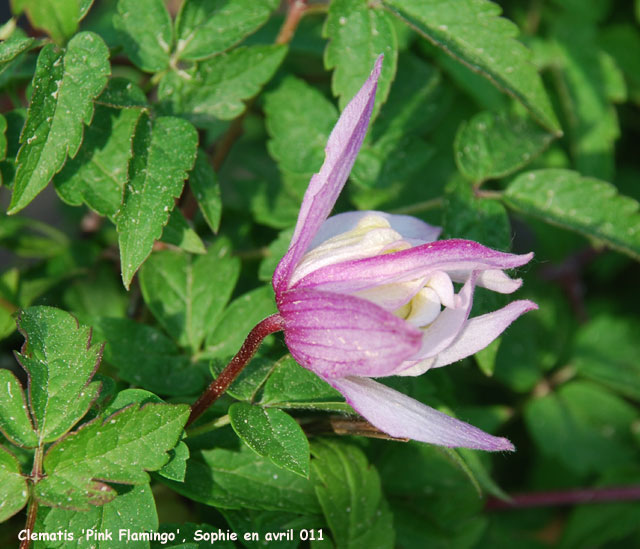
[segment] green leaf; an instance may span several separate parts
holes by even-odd
[[[125,185],[128,179],[128,168],[132,153],[132,143],[135,129],[141,113],[140,109],[134,108],[119,109],[97,105],[91,125],[86,130],[83,144],[75,158],[67,162],[63,169],[53,179],[59,196],[67,203],[75,206],[85,203],[97,213],[112,218],[121,206]]]
[[[121,378],[131,383],[163,395],[193,395],[203,388],[205,383],[204,372],[186,356],[180,353],[176,345],[160,331],[149,326],[124,318],[101,318],[92,319],[96,338],[106,340],[104,356],[105,361],[117,367]]]
[[[458,168],[463,175],[471,181],[478,184],[488,179],[500,178],[510,174],[526,165],[543,151],[553,139],[553,135],[549,134],[525,117],[510,115],[503,113],[482,112],[460,126],[455,138],[454,147],[455,157]]]
[[[329,135],[338,118],[338,114],[333,104],[326,99],[320,92],[303,81],[292,77],[287,77],[276,91],[267,94],[265,102],[266,126],[271,138],[268,142],[268,150],[277,163],[289,187],[302,198],[310,177],[319,170],[325,155],[324,149]]]
[[[44,519],[45,532],[74,532],[74,541],[47,542],[47,547],[63,547],[69,549],[92,547],[96,549],[108,549],[121,544],[134,549],[144,549],[149,547],[149,542],[145,540],[129,540],[125,537],[120,538],[120,531],[125,530],[131,533],[154,532],[158,529],[158,518],[151,488],[145,484],[129,487],[118,487],[118,495],[112,501],[101,506],[91,506],[86,510],[80,511],[58,508],[51,509]],[[98,538],[111,533],[111,541]]]
[[[453,57],[487,78],[496,86],[518,99],[541,123],[555,134],[560,135],[561,131],[537,70],[530,62],[530,52],[515,38],[518,32],[517,27],[510,21],[499,16],[501,9],[497,4],[484,0],[460,0],[454,7],[446,0],[437,0],[426,3],[421,0],[384,0],[384,4],[396,15],[435,45]]]
[[[176,58],[194,61],[204,59],[225,51],[248,35],[252,33],[265,23],[271,14],[279,6],[279,0],[186,0],[183,4],[176,20],[176,50],[174,54]]]
[[[84,124],[90,122],[93,114],[93,101],[105,86],[110,69],[108,48],[99,36],[89,32],[83,32],[76,35],[69,41],[66,51],[57,50],[54,45],[47,45],[40,52],[33,82],[33,94],[21,138],[22,144],[17,159],[17,169],[11,202],[8,213],[15,213],[27,205],[47,184],[62,167],[68,156],[74,158],[81,144]]]
[[[20,108],[5,113],[4,117],[7,123],[7,127],[5,133],[7,144],[5,155],[5,160],[0,161],[0,169],[1,183],[9,187],[13,185],[16,167],[16,158],[20,145],[20,135],[26,119],[26,109]]]
[[[246,109],[243,101],[256,95],[264,84],[269,81],[282,61],[287,51],[286,45],[269,45],[236,48],[229,53],[220,55],[200,63],[188,71],[170,72],[162,79],[158,91],[158,97],[164,109],[176,115],[182,115],[198,126],[207,126],[217,119],[230,120],[241,114]]]
[[[228,358],[236,353],[253,327],[266,317],[276,312],[273,290],[270,285],[266,285],[249,292],[235,299],[224,312],[215,329],[207,338],[204,354],[207,358]]]
[[[615,64],[622,70],[629,85],[629,93],[630,97],[636,104],[640,103],[640,58],[633,53],[640,49],[640,35],[638,34],[636,26],[630,23],[625,23],[609,25],[603,29],[598,42],[607,53],[615,60]]]
[[[640,401],[640,365],[636,359],[640,354],[640,344],[637,337],[640,329],[640,323],[637,319],[605,315],[601,315],[580,327],[576,336],[575,349],[571,363],[581,375],[604,385],[627,397]]]
[[[588,382],[573,381],[563,386],[556,392],[529,402],[525,409],[525,420],[528,428],[541,453],[559,460],[568,469],[581,474],[600,471],[608,467],[623,466],[634,462],[635,456],[631,442],[631,424],[638,419],[638,409],[596,385]]]
[[[31,23],[34,28],[41,29],[51,36],[55,42],[61,44],[67,39],[74,34],[77,29],[80,14],[79,9],[78,0],[23,0],[23,5]]]
[[[116,216],[123,282],[128,289],[134,274],[150,253],[155,240],[160,238],[163,226],[168,222],[169,215],[175,204],[175,200],[180,194],[188,172],[192,167],[195,160],[198,138],[196,130],[186,120],[170,117],[161,117],[156,119],[152,125],[148,117],[143,115],[138,124],[133,142],[133,157],[129,166],[129,182],[126,186],[124,200],[122,207]]]
[[[21,312],[18,317],[18,326],[25,339],[25,344],[16,357],[29,375],[29,402],[36,430],[40,442],[50,442],[57,439],[69,430],[85,415],[92,403],[98,396],[100,383],[90,382],[100,362],[102,351],[102,345],[91,345],[91,330],[84,326],[79,325],[76,319],[64,311],[50,307],[39,306],[29,308]]]
[[[6,369],[0,369],[0,430],[4,436],[14,444],[23,447],[34,447],[38,446],[38,437],[33,427],[30,416],[23,388],[19,381],[11,371]]]
[[[130,60],[143,71],[150,72],[160,72],[168,67],[171,47],[173,42],[171,18],[162,0],[118,0],[117,13],[114,17],[114,26],[119,32],[121,42],[125,52]]]
[[[33,45],[36,39],[25,36],[23,32],[14,31],[7,39],[0,43],[0,74],[7,70],[20,55],[21,54],[29,50]]]
[[[3,522],[17,513],[24,507],[28,499],[28,487],[26,477],[21,475],[20,466],[15,457],[8,451],[0,446],[0,522]]]
[[[337,547],[350,548],[366,547],[371,548],[394,548],[395,532],[393,526],[393,516],[383,495],[379,476],[377,470],[369,464],[363,452],[355,446],[328,440],[318,440],[312,444],[312,467],[316,493]]]
[[[0,246],[8,248],[18,256],[35,258],[54,257],[64,252],[69,245],[69,241],[66,235],[60,231],[38,220],[19,216],[10,216],[0,213]]]
[[[176,549],[211,549],[212,542],[205,539],[198,541],[190,541],[195,540],[196,532],[200,531],[200,535],[209,534],[217,534],[221,528],[207,524],[196,524],[187,522],[185,523],[164,523],[160,524],[158,531],[162,533],[171,534],[175,534],[175,540],[169,539],[165,542],[161,540],[151,542],[151,549],[158,549],[172,548]],[[217,549],[237,549],[236,544],[232,541],[220,539],[214,542]]]
[[[525,173],[516,178],[507,188],[504,195],[505,202],[509,206],[550,223],[577,232],[637,259],[640,258],[640,222],[639,205],[636,200],[619,194],[613,185],[596,179],[584,177],[573,171],[553,169],[547,169]]]
[[[296,409],[321,410],[344,412],[350,412],[351,408],[343,401],[343,397],[327,383],[312,372],[302,367],[289,355],[285,355],[277,364],[266,382],[260,403],[266,406]]]
[[[265,408],[244,402],[239,402],[231,405],[229,409],[229,415],[232,427],[243,441],[260,456],[267,458],[276,465],[307,478],[309,474],[309,444],[306,436],[296,421],[289,415],[281,410],[273,408]]]
[[[235,451],[219,448],[194,452],[187,464],[187,473],[184,483],[165,481],[169,486],[179,493],[201,503],[227,509],[247,509],[281,511],[308,514],[319,513],[318,502],[314,492],[313,483],[297,474],[280,468],[265,459],[260,457],[243,443],[239,451]]]
[[[43,467],[47,476],[35,486],[36,497],[46,505],[83,510],[90,509],[90,505],[101,505],[115,499],[116,491],[103,482],[135,484],[147,484],[150,476],[145,472],[159,470],[169,459],[167,452],[177,444],[189,414],[189,406],[148,403],[140,408],[135,404],[121,410],[104,419],[99,418],[64,438],[49,449],[44,458]]]
[[[158,321],[179,345],[189,347],[195,352],[199,349],[206,335],[212,332],[219,320],[223,310],[232,293],[240,271],[240,263],[238,259],[231,256],[229,243],[220,238],[209,250],[206,255],[196,257],[181,252],[165,251],[152,254],[141,270],[140,277],[141,290],[146,303]]]
[[[217,234],[220,224],[222,209],[222,201],[217,177],[207,158],[207,153],[203,150],[199,148],[194,167],[189,176],[188,182],[204,218],[207,223],[213,232]]]
[[[163,230],[161,242],[175,246],[187,252],[195,254],[205,254],[207,249],[195,230],[193,229],[191,224],[184,216],[179,208],[174,208],[170,215],[169,220]]]
[[[264,356],[265,352],[260,348],[256,355],[251,360],[249,364],[245,366],[226,392],[230,396],[238,400],[253,402],[258,392],[273,369],[274,365],[273,360]],[[215,380],[227,365],[226,361],[215,359],[211,362],[210,371]]]
[[[334,69],[332,77],[332,92],[339,97],[341,111],[356,93],[367,79],[378,56],[384,53],[384,60],[376,94],[376,99],[372,119],[376,116],[380,108],[386,100],[396,71],[398,47],[395,30],[390,17],[384,10],[372,8],[367,0],[334,0],[331,4],[322,34],[330,40],[325,51],[324,61],[326,69]]]
[[[269,245],[265,254],[266,256],[260,263],[258,274],[258,278],[263,281],[267,282],[272,279],[275,269],[280,260],[286,253],[290,244],[293,233],[293,227],[291,227],[286,230],[279,233],[278,237]]]

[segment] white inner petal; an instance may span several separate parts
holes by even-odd
[[[437,318],[441,310],[441,303],[437,293],[431,288],[425,285],[413,298],[410,303],[411,307],[408,316],[404,319],[414,326],[419,327],[427,326]]]
[[[378,215],[372,214],[364,217],[360,220],[354,229],[332,237],[305,254],[296,268],[292,277],[291,283],[295,283],[308,274],[320,268],[345,261],[361,259],[378,255],[384,252],[395,251],[409,246],[404,244],[401,235],[390,227],[389,221]]]

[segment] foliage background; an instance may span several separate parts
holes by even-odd
[[[159,0],[13,0],[12,9],[29,35],[9,21],[1,30],[0,51],[0,146],[3,212],[0,216],[0,334],[2,338],[0,405],[0,541],[11,547],[24,524],[27,499],[38,500],[36,530],[96,528],[190,532],[196,528],[261,532],[322,527],[326,538],[312,547],[541,547],[630,547],[640,544],[640,503],[619,501],[557,507],[555,490],[575,499],[577,488],[622,487],[639,497],[640,387],[638,296],[640,241],[638,138],[640,130],[640,3],[623,0],[505,0],[498,5],[482,0],[394,0],[279,3],[275,0],[186,1],[164,4]],[[340,110],[368,75],[376,55],[385,52],[385,63],[372,128],[336,210],[374,209],[411,214],[444,227],[445,237],[469,238],[500,250],[535,251],[535,261],[517,274],[525,279],[518,296],[535,300],[541,309],[518,320],[499,341],[469,360],[416,378],[389,381],[404,392],[516,443],[516,454],[494,455],[368,438],[335,392],[291,361],[280,337],[272,336],[228,394],[181,440],[186,407],[239,347],[251,326],[275,309],[269,277],[286,248],[307,181],[322,162],[324,144]],[[32,379],[29,412],[14,372],[26,387],[26,376],[11,354],[23,344],[13,312],[41,304],[21,315],[21,330],[31,338],[20,359]],[[547,493],[543,506],[500,509],[505,493]],[[64,310],[92,329],[92,343],[106,342],[99,370],[92,379],[100,347],[87,347],[89,336]],[[474,313],[498,308],[502,299],[478,292]],[[65,436],[94,417],[107,418],[102,439],[96,423]],[[48,479],[34,484],[24,476],[43,467]],[[64,547],[88,546],[78,541],[34,545]],[[102,383],[98,401],[83,392],[96,389]],[[273,545],[296,548],[298,541]]]

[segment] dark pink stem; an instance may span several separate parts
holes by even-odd
[[[248,363],[255,353],[265,337],[275,332],[282,330],[283,326],[283,319],[279,314],[275,314],[268,317],[255,326],[248,335],[239,351],[215,380],[209,386],[191,408],[191,413],[188,421],[187,426],[191,424],[226,391],[242,370]]]
[[[495,498],[489,498],[486,505],[487,510],[496,510],[566,505],[593,503],[640,500],[640,485],[629,486],[581,489],[561,491],[515,494],[510,501],[505,501]]]

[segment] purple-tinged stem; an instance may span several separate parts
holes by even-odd
[[[232,383],[251,359],[266,336],[283,329],[283,318],[278,314],[274,314],[263,320],[254,327],[248,335],[239,351],[215,380],[209,386],[191,408],[191,413],[186,426],[190,425],[229,388]]]
[[[486,504],[486,510],[500,510],[533,507],[540,507],[594,503],[629,501],[640,500],[640,485],[582,489],[518,494],[511,496],[511,501],[505,501],[495,498],[489,498]]]

